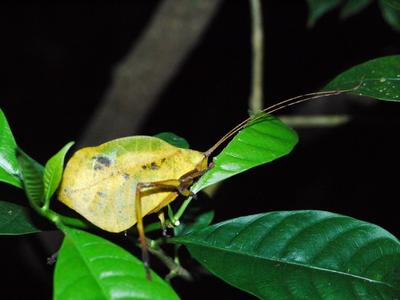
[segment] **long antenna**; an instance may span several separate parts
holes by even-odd
[[[280,110],[287,107],[300,103],[329,96],[339,95],[345,93],[354,91],[360,87],[361,83],[355,87],[351,89],[341,90],[323,91],[305,94],[290,98],[277,103],[270,106],[260,111],[266,114],[269,114]],[[228,139],[242,129],[248,125],[251,120],[253,122],[264,117],[264,115],[260,115],[255,117],[250,117],[243,121],[233,128],[226,134],[216,143],[209,149],[203,154],[207,157],[209,157],[213,151],[217,148]]]

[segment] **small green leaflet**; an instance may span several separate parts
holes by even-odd
[[[29,200],[34,204],[40,206],[43,204],[44,187],[43,180],[43,167],[20,149],[17,149],[17,157],[21,171],[23,179],[23,186],[26,194]]]
[[[189,148],[189,143],[183,138],[171,132],[162,132],[160,133],[155,135],[155,137],[157,137],[163,140],[176,147],[187,149]]]
[[[44,188],[44,200],[47,204],[59,185],[62,177],[64,161],[65,156],[67,152],[72,146],[75,142],[70,142],[64,146],[59,152],[49,159],[45,166],[43,178]]]

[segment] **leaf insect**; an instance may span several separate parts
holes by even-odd
[[[262,110],[262,114],[258,114],[245,120],[236,126],[226,134],[214,145],[205,152],[188,149],[178,148],[156,137],[146,136],[134,136],[116,139],[94,147],[83,148],[74,153],[65,168],[58,195],[59,200],[98,227],[109,232],[122,232],[137,224],[138,233],[142,251],[142,256],[147,276],[150,280],[149,258],[143,223],[143,217],[152,213],[158,213],[161,221],[163,217],[161,209],[176,199],[178,195],[191,196],[190,188],[196,179],[213,167],[213,163],[209,161],[211,154],[223,143],[245,127],[269,114],[295,104],[327,96],[331,96],[353,91],[359,86],[352,89],[331,91],[324,91],[302,95],[280,102]]]

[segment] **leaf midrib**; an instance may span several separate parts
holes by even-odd
[[[273,259],[257,255],[258,254],[249,254],[242,252],[234,251],[230,249],[214,246],[208,244],[202,243],[196,243],[189,241],[182,244],[188,245],[201,246],[208,248],[214,249],[235,254],[268,261],[271,262],[276,262],[295,266],[304,268],[309,269],[330,273],[337,275],[342,275],[357,279],[371,283],[379,285],[383,285],[390,288],[394,291],[399,292],[400,289],[397,289],[392,285],[388,283],[372,279],[358,275],[336,270],[330,269],[309,265],[304,264],[296,262],[284,260],[277,258],[278,259]],[[177,242],[182,243],[179,240],[184,241],[186,239],[178,239]]]
[[[85,267],[89,270],[89,272],[103,294],[106,300],[109,297],[108,293],[105,289],[100,283],[100,281],[97,277],[93,270],[88,266],[90,266],[90,262],[86,257],[86,255],[84,255],[83,246],[81,247],[79,247],[78,243],[76,243],[75,239],[71,238],[73,239],[70,238],[70,240],[79,254],[81,258],[84,263]],[[70,237],[72,233],[68,233],[68,237]],[[72,234],[76,236],[74,237],[77,238],[75,233]]]
[[[44,186],[45,191],[44,192],[44,199],[48,200],[49,199],[51,198],[52,186],[54,185],[54,181],[56,178],[56,172],[55,167],[51,167],[47,172],[45,171],[43,176]],[[47,180],[47,185],[46,183]]]

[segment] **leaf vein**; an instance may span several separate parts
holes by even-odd
[[[202,246],[206,248],[211,248],[219,251],[232,253],[236,255],[240,255],[267,261],[276,263],[276,262],[289,265],[317,271],[325,272],[330,274],[341,275],[368,282],[373,284],[382,285],[390,288],[396,291],[396,288],[392,285],[388,283],[373,279],[364,277],[359,275],[348,273],[342,271],[324,268],[322,267],[308,265],[301,263],[286,260],[279,258],[269,258],[258,255],[253,253],[241,252],[239,253],[230,249],[225,248],[200,242],[193,243],[192,241],[188,241],[183,244],[187,245],[191,244],[195,246]]]

